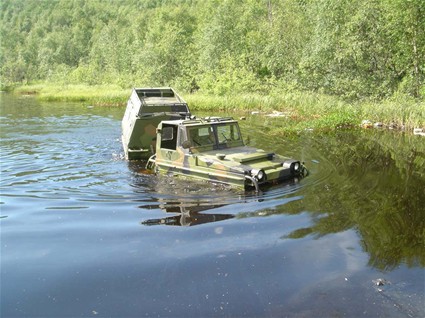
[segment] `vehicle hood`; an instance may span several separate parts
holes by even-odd
[[[245,146],[243,147],[238,147],[225,149],[221,149],[203,152],[197,154],[197,161],[199,166],[207,166],[211,168],[222,170],[232,170],[245,171],[253,168],[264,169],[274,168],[276,166],[281,166],[282,158],[271,152],[266,152],[260,149]]]

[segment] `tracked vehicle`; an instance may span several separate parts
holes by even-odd
[[[301,176],[305,173],[305,169],[300,161],[245,145],[237,121],[230,117],[217,117],[197,118],[191,115],[187,103],[170,88],[158,89],[133,89],[122,124],[123,132],[122,140],[127,159],[147,159],[147,168],[159,173],[169,173],[248,188],[253,187],[258,191],[261,185]]]

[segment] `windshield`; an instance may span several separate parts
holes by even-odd
[[[237,124],[227,124],[225,125],[220,125],[216,126],[216,130],[219,144],[226,143],[230,141],[240,141],[241,139],[239,128]]]
[[[189,139],[193,147],[206,146],[213,145],[217,142],[216,141],[212,126],[196,126],[198,127],[193,127],[189,128]]]
[[[201,126],[191,127],[188,129],[189,135],[189,139],[193,147],[209,146],[213,146],[215,148],[228,147],[230,143],[235,142],[243,142],[240,133],[239,128],[237,123],[231,123],[229,124],[211,125],[205,126]]]

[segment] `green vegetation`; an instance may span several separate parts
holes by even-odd
[[[279,111],[290,112],[296,129],[330,127],[357,124],[363,119],[392,123],[408,128],[425,126],[424,111],[425,83],[425,2],[421,0],[245,0],[118,0],[112,1],[90,0],[1,0],[0,5],[0,46],[1,89],[17,88],[21,92],[37,92],[40,99],[48,100],[69,100],[111,105],[125,103],[131,87],[156,86],[172,86],[184,95],[195,111],[207,109]]]
[[[44,101],[59,101],[82,102],[87,102],[96,105],[121,106],[125,104],[129,96],[130,90],[122,88],[116,84],[104,85],[68,84],[70,85],[55,85],[47,83],[37,83],[39,84],[26,85],[22,85],[15,88],[13,92],[24,95],[37,95],[38,99]]]
[[[425,103],[412,97],[392,98],[377,102],[372,100],[348,102],[334,96],[311,92],[293,92],[273,93],[268,95],[256,94],[247,94],[218,96],[200,93],[200,92],[184,94],[184,98],[189,104],[192,112],[210,112],[219,110],[231,114],[249,115],[253,112],[259,112],[259,115],[271,115],[275,112],[279,112],[281,116],[271,117],[274,129],[272,133],[278,135],[288,135],[297,134],[308,129],[325,130],[359,126],[362,120],[366,118],[374,122],[382,122],[384,126],[391,126],[396,129],[405,129],[410,131],[415,127],[425,127]],[[130,93],[130,88],[124,89],[117,85],[86,85],[82,84],[56,85],[45,83],[18,86],[14,91],[19,94],[37,95],[41,101],[66,101],[85,102],[93,105],[112,106],[125,106]]]

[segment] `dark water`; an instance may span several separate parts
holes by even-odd
[[[41,104],[29,97],[18,98],[1,94],[1,317],[343,317],[424,317],[425,213],[425,141],[423,137],[378,131],[341,131],[325,134],[304,133],[297,138],[285,140],[266,132],[274,120],[255,116],[241,123],[245,135],[250,135],[251,145],[304,160],[311,171],[307,178],[266,189],[259,195],[222,186],[139,173],[144,166],[124,161],[120,140],[120,121],[125,109],[92,107],[85,104],[53,103]]]

